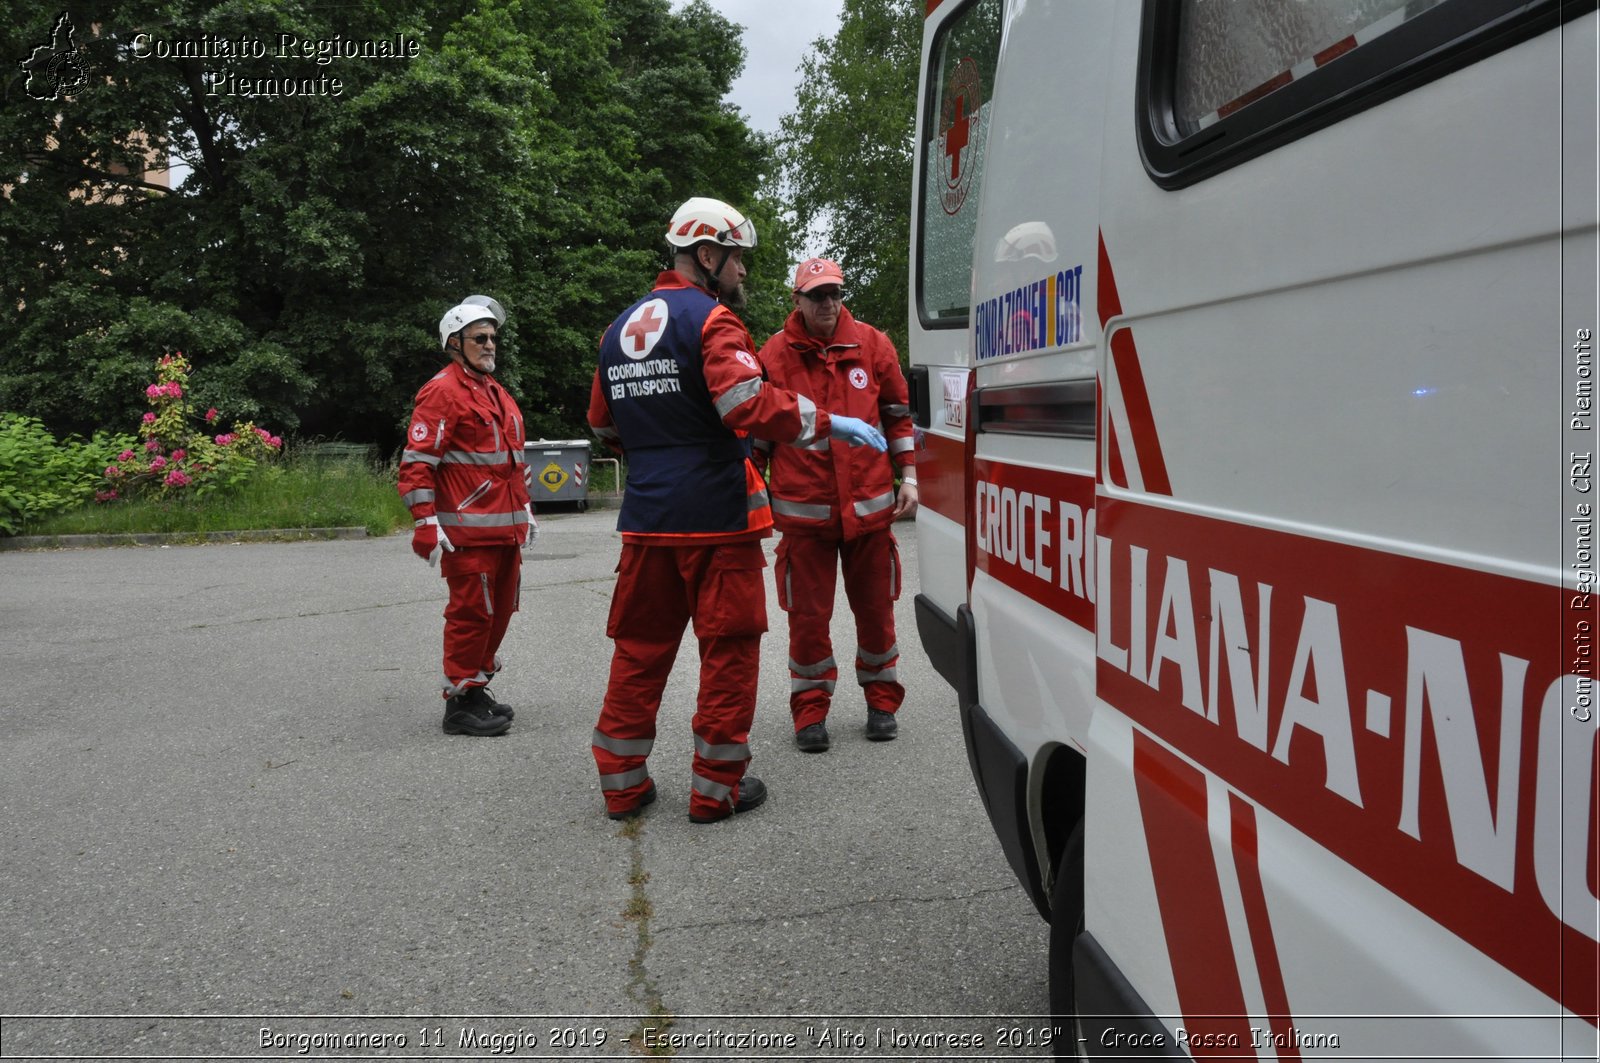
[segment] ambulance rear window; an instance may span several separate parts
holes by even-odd
[[[919,315],[924,327],[964,327],[970,311],[971,267],[994,78],[1000,42],[1001,0],[974,0],[942,25],[933,45],[928,68],[922,142],[918,146],[922,164],[917,282]]]
[[[1148,172],[1162,187],[1179,188],[1354,114],[1557,24],[1563,16],[1559,0],[1524,3],[1508,0],[1146,0],[1142,29],[1139,84],[1140,144]]]

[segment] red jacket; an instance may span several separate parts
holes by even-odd
[[[893,344],[885,333],[856,319],[843,307],[834,335],[826,341],[810,336],[798,311],[790,314],[782,331],[773,335],[757,354],[773,384],[809,396],[819,409],[880,425],[888,441],[888,455],[824,437],[807,448],[757,441],[758,454],[770,450],[769,493],[776,526],[783,531],[853,538],[890,524],[895,502],[894,472],[915,465],[915,451],[907,385]]]
[[[526,536],[528,492],[523,475],[525,432],[521,411],[509,394],[491,377],[475,375],[453,361],[419,389],[399,472],[398,491],[416,519],[437,515],[440,528],[456,547],[520,544]]]

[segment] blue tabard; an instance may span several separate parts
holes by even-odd
[[[748,530],[750,506],[745,464],[751,453],[750,440],[740,437],[721,422],[704,376],[701,349],[701,329],[718,302],[697,288],[657,289],[625,310],[606,331],[600,347],[599,371],[602,390],[627,457],[627,484],[617,530],[641,533],[726,533]]]

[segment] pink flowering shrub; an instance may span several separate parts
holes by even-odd
[[[186,385],[190,367],[181,353],[161,357],[156,364],[158,380],[144,390],[154,409],[143,414],[139,431],[144,439],[143,453],[127,447],[103,472],[103,483],[94,498],[102,502],[145,496],[171,496],[178,492],[202,496],[213,490],[236,486],[281,452],[283,439],[249,422],[235,422],[232,432],[211,434],[208,428],[221,416],[214,407],[206,411],[198,428]]]

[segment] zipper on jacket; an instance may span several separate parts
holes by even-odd
[[[481,484],[458,505],[457,512],[461,512],[487,492],[493,483],[487,479]]]

